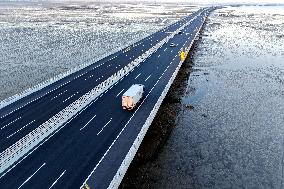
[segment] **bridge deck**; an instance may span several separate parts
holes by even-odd
[[[87,106],[84,110],[74,116],[59,130],[43,141],[30,153],[26,155],[10,169],[5,170],[0,176],[0,188],[79,188],[86,181],[91,188],[107,188],[117,174],[117,171],[121,169],[121,165],[125,158],[132,158],[134,154],[128,153],[149,116],[154,116],[152,110],[158,107],[157,102],[161,101],[161,95],[166,92],[165,88],[169,87],[169,81],[173,80],[181,64],[178,54],[181,48],[189,47],[203,24],[205,18],[211,9],[203,9],[183,19],[187,22],[192,20],[190,24],[184,28],[182,34],[177,34],[120,81]],[[84,94],[101,82],[102,78],[106,78],[150,48],[168,35],[170,31],[175,31],[185,23],[180,21],[160,31],[137,43],[135,47],[125,49],[55,83],[50,86],[7,106],[0,110],[1,127],[0,150],[2,151],[21,138],[76,99]],[[121,95],[134,83],[144,84],[146,97],[138,108],[130,113],[121,109]],[[174,47],[170,47],[171,42],[177,45]],[[127,164],[122,166],[128,168]]]

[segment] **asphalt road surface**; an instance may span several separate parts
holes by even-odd
[[[91,172],[95,173],[92,177],[95,181],[94,186],[100,188],[106,188],[112,179],[129,149],[179,63],[178,53],[184,45],[188,46],[193,40],[198,28],[203,24],[204,18],[210,9],[202,9],[185,18],[185,22],[195,18],[181,33],[176,35],[120,81],[86,107],[85,109],[77,114],[47,139],[42,142],[30,153],[16,163],[14,167],[0,174],[0,188],[28,188],[79,188]],[[108,57],[37,92],[2,109],[0,113],[1,118],[0,143],[1,152],[5,149],[47,120],[62,109],[84,94],[147,50],[162,39],[185,23],[180,21],[156,33],[135,44],[134,47],[127,48]],[[121,107],[121,95],[134,83],[145,85],[145,98],[139,107],[133,111],[124,111]],[[116,155],[107,157],[107,152],[113,147],[109,154],[115,150]],[[110,165],[108,161],[115,166],[105,168],[104,165]],[[170,47],[171,42],[177,45],[174,47]]]
[[[97,62],[92,65],[54,83],[10,105],[5,107],[0,110],[0,150],[1,152],[10,146],[36,128],[45,122],[53,116],[99,84],[122,68],[163,39],[178,28],[182,24],[181,20],[160,31],[151,35],[143,40],[139,42]],[[188,21],[198,14],[200,12],[197,12],[183,19]]]

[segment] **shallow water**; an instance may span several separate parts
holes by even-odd
[[[284,11],[284,7],[241,7],[216,10],[210,17],[195,51],[193,59],[193,70],[189,77],[187,89],[182,99],[182,106],[184,107],[177,120],[177,126],[174,130],[168,142],[157,159],[148,165],[150,188],[252,188],[284,188],[283,172],[284,150],[284,35]]]
[[[0,2],[0,100],[4,99],[66,71],[77,67],[82,64],[89,64],[94,63],[96,59],[117,49],[131,44],[141,38],[146,36],[171,23],[178,19],[177,15],[182,16],[189,13],[195,9],[181,6],[173,8],[171,5],[124,4],[81,2],[74,3],[14,2]]]

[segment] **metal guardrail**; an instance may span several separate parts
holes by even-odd
[[[40,143],[43,139],[47,137],[59,128],[71,118],[81,111],[85,107],[103,93],[114,84],[125,76],[154,52],[176,34],[178,32],[175,32],[165,38],[126,66],[107,79],[87,93],[78,99],[68,106],[52,117],[47,121],[35,129],[15,143],[9,147],[0,154],[0,173],[4,172],[8,168],[28,152]]]
[[[160,106],[175,78],[184,60],[180,61],[176,69],[162,93],[151,112],[136,138],[126,156],[124,160],[121,164],[118,170],[110,184],[108,188],[109,189],[117,189],[119,186],[126,172],[136,153],[141,143],[157,112]],[[191,48],[194,41],[194,39],[196,39],[199,34],[202,27],[205,21],[206,20],[204,20],[198,30],[194,38],[188,47],[185,47],[185,51],[187,55],[188,53]]]

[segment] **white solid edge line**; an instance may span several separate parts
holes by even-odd
[[[46,165],[46,163],[43,163],[35,172],[22,183],[18,188],[19,189],[33,177],[42,167]]]
[[[53,183],[49,188],[49,189],[53,187],[64,174],[65,174],[66,170],[64,170],[61,174]]]
[[[3,174],[1,177],[4,176]],[[138,110],[138,109],[137,108],[137,110]],[[36,147],[36,149],[37,149],[37,148]]]
[[[68,121],[64,124],[57,130],[55,132],[45,139],[37,146],[30,152],[26,155],[19,161],[6,171],[5,170],[1,176],[0,175],[0,180],[3,177],[15,167],[19,164],[35,151],[47,141],[57,133],[68,124],[79,115],[89,107],[95,102],[99,99],[96,99],[87,106],[84,108],[78,113]]]
[[[80,188],[84,187],[83,186],[87,181],[90,177],[95,171],[105,157],[114,144],[125,129],[126,127],[130,122],[135,115],[136,113],[140,108],[148,97],[159,81],[157,81],[151,89],[144,99],[135,111],[128,121],[124,126],[122,129],[116,137],[115,139],[106,151],[103,156],[96,165],[95,167],[84,182]]]
[[[87,181],[95,171],[104,158],[112,147],[121,134],[129,123],[136,113],[147,98],[148,96],[152,91],[158,82],[159,81],[157,81],[145,98],[141,103],[134,113],[133,114],[129,120],[125,125],[117,136],[116,138],[109,147],[106,151],[103,156],[100,160],[96,165],[95,167],[88,176],[86,180],[83,182],[81,187],[79,188],[82,188]]]
[[[1,119],[9,115],[15,111],[16,111],[36,100],[40,98],[41,98],[46,95],[69,83],[73,80],[84,75],[90,71],[88,71],[62,84],[58,87],[47,92],[41,96],[31,101],[16,109],[0,117]],[[58,81],[71,75],[76,72],[81,71],[85,68],[92,65],[92,64],[88,65],[84,65],[82,68],[78,68],[75,72],[72,72],[68,74],[65,76],[58,79],[55,79],[55,81]],[[92,70],[101,66],[108,62],[109,61],[107,61],[100,63],[101,64],[95,66]],[[99,57],[97,61],[95,62],[101,61],[107,57]],[[114,53],[107,56],[112,56],[118,52],[119,52],[123,49],[121,49],[116,52],[112,52]],[[117,57],[119,55],[116,55],[116,56],[110,59],[111,60]],[[6,105],[4,105],[4,106],[0,108],[1,110],[4,107],[8,106]],[[48,87],[51,84],[53,84],[53,82],[47,85]],[[136,41],[134,44],[139,42],[140,41]],[[140,40],[144,40],[144,38],[142,39],[138,39]],[[38,91],[39,91],[39,89],[35,90]],[[0,101],[0,103],[2,102],[4,101]],[[142,43],[141,41],[140,45]],[[32,92],[33,93],[36,91]],[[65,73],[63,74],[65,75]],[[22,94],[21,96],[23,96]],[[25,94],[24,95],[25,97]]]

